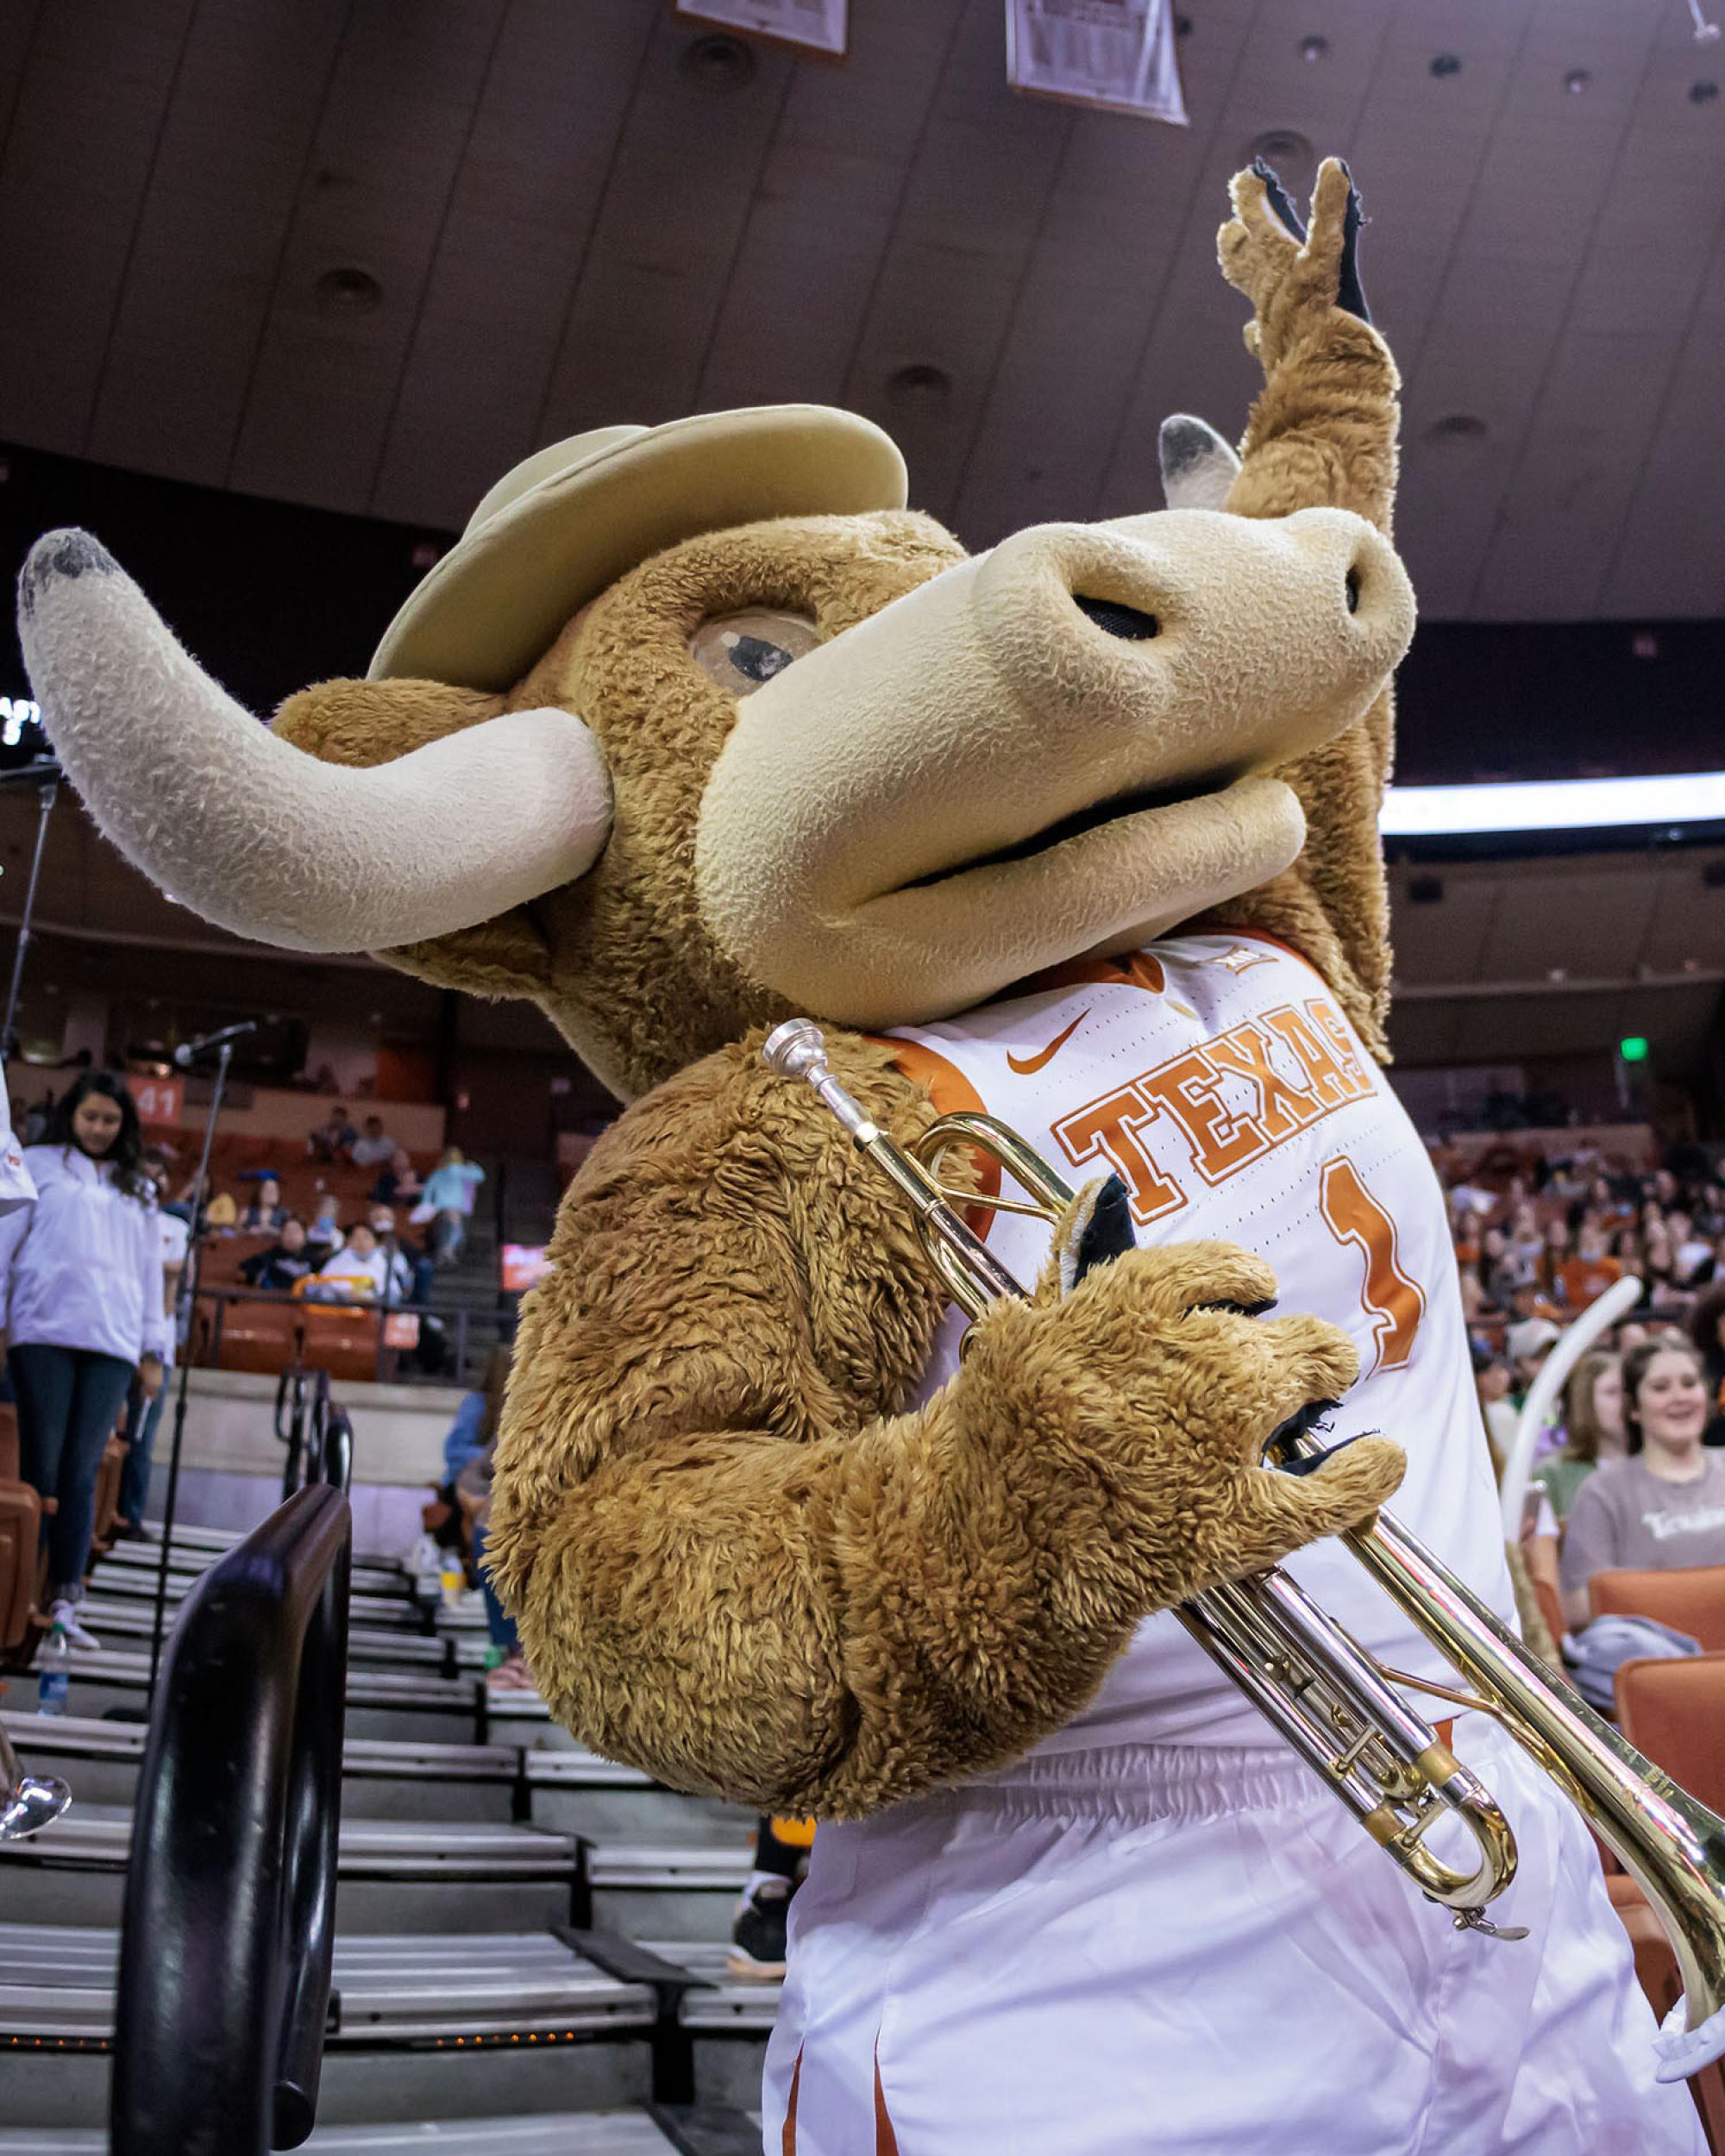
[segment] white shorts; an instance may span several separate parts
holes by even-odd
[[[1509,1741],[1478,1717],[1465,1717],[1457,1745],[1502,1799],[1521,1844],[1520,1873],[1492,1914],[1531,1929],[1519,1944],[1456,1931],[1446,1912],[1425,1902],[1301,1764],[1282,1752],[1135,1747],[1032,1759],[990,1781],[817,1833],[810,1877],[793,1904],[789,1972],[766,2065],[763,2147],[776,2156],[1705,2156],[1690,2091],[1653,2081],[1654,2019],[1635,1983],[1628,1940],[1603,1889],[1594,1846],[1578,1816]]]

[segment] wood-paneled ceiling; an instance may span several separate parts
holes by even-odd
[[[23,443],[267,495],[448,528],[513,461],[560,434],[739,403],[805,398],[850,404],[887,423],[908,452],[915,497],[977,545],[1036,519],[1112,513],[1154,502],[1154,429],[1163,412],[1189,406],[1235,429],[1253,382],[1212,250],[1227,175],[1273,129],[1350,157],[1367,202],[1366,285],[1408,376],[1408,440],[1399,532],[1429,615],[1498,619],[1696,615],[1724,611],[1725,102],[1721,47],[1695,45],[1684,0],[1182,0],[1187,130],[1013,97],[1003,86],[1001,0],[852,0],[851,57],[837,67],[752,46],[745,68],[701,64],[700,33],[657,0],[12,0],[0,13],[0,291],[6,296],[0,435]],[[1298,149],[1283,154],[1289,179],[1310,179]]]

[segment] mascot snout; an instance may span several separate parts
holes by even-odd
[[[1089,951],[1124,949],[1277,874],[1299,854],[1305,823],[1291,791],[1266,774],[1357,722],[1382,688],[1412,636],[1413,593],[1392,547],[1359,517],[1316,508],[1273,521],[1182,509],[1093,525],[1037,526],[950,569],[788,667],[743,705],[704,795],[696,847],[699,897],[707,927],[751,979],[797,1006],[859,1026],[961,1009],[1039,968]]]

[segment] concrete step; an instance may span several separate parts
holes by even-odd
[[[704,2103],[753,2109],[758,2107],[766,2049],[778,2008],[780,1984],[738,1979],[726,1967],[728,1941],[657,1940],[646,1950],[684,1967],[700,1980],[700,1986],[682,1995],[679,2018],[691,2037],[694,2086]]]
[[[350,1738],[380,1738],[399,1742],[484,1741],[485,1684],[477,1673],[449,1680],[409,1672],[361,1670],[348,1673],[346,1733]],[[71,1657],[68,1707],[78,1717],[102,1718],[112,1712],[141,1713],[148,1688],[148,1654],[104,1648],[94,1653],[74,1650]]]
[[[665,1940],[722,1942],[729,1940],[735,1904],[751,1866],[752,1850],[746,1836],[727,1846],[678,1842],[644,1844],[599,1841],[588,1848],[586,1858],[594,1923],[637,1940],[649,1937]]]
[[[104,1582],[105,1574],[147,1575],[153,1583],[160,1570],[160,1553],[159,1545],[121,1541],[101,1557],[92,1576],[94,1582]],[[411,1594],[411,1583],[407,1575],[394,1564],[354,1564],[350,1581],[354,1592],[392,1599],[407,1599]],[[184,1547],[177,1540],[169,1551],[169,1578],[196,1576],[210,1568],[218,1552]]]
[[[373,1605],[358,1601],[350,1606],[348,1657],[350,1666],[423,1669],[433,1674],[453,1676],[461,1670],[482,1670],[488,1643],[486,1634],[470,1632],[437,1635],[401,1626],[373,1627],[367,1620]],[[154,1597],[118,1595],[109,1599],[97,1585],[79,1608],[79,1620],[97,1638],[122,1650],[152,1637],[154,1618]],[[172,1604],[165,1614],[171,1632],[179,1605]]]
[[[568,1916],[579,1860],[576,1838],[537,1827],[474,1821],[355,1819],[343,1821],[339,1844],[337,1921],[342,1932],[417,1934],[448,1930],[453,1918],[475,1934],[518,1932]],[[18,1924],[118,1925],[133,1819],[129,1807],[76,1802],[61,1817],[26,1841],[0,1844],[0,1907]]]
[[[523,1755],[516,1746],[430,1743],[411,1744],[350,1738],[345,1745],[342,1808],[346,1817],[511,1821],[523,1772]],[[35,1771],[58,1775],[72,1786],[75,1804],[131,1804],[147,1734],[143,1724],[70,1716],[14,1715],[7,1722],[22,1760]],[[592,1760],[593,1768],[614,1776],[630,1772]],[[536,1822],[572,1832],[560,1816]],[[555,1754],[579,1765],[592,1756]]]
[[[537,2116],[406,2122],[383,2126],[320,2127],[303,2146],[311,2156],[669,2156],[699,2147],[716,2156],[760,2156],[759,2120],[739,2111],[730,2114],[728,2142],[713,2138],[718,2124],[710,2111],[706,2115],[707,2140],[696,2144],[684,2132],[672,2140],[644,2109],[592,2112],[561,2112]],[[100,2128],[34,2129],[18,2134],[0,2127],[0,2156],[108,2156],[109,2136]]]
[[[687,1796],[657,1786],[638,1771],[605,1761],[586,1751],[524,1751],[522,1755],[530,1814],[535,1824],[578,1834],[593,1844],[701,1846],[731,1850],[749,1846],[756,1815],[718,1800]]]
[[[373,1630],[385,1629],[428,1635],[435,1629],[441,1629],[434,1582],[432,1594],[425,1608],[408,1596],[355,1592],[349,1595],[351,1621]],[[141,1608],[154,1613],[158,1574],[135,1567],[98,1568],[92,1576],[87,1599],[107,1607]],[[172,1572],[169,1576],[166,1606],[170,1620],[200,1574]],[[481,1605],[475,1629],[483,1634],[485,1620]],[[455,1630],[469,1629],[463,1612]]]
[[[226,1552],[246,1537],[250,1529],[196,1526],[177,1520],[172,1539],[176,1551],[205,1553],[206,1562]],[[361,1551],[354,1552],[354,1563],[361,1567],[392,1570],[399,1570],[399,1557],[394,1552],[370,1552]],[[146,1521],[154,1540],[142,1546],[159,1551],[161,1522],[154,1517]]]
[[[588,1963],[547,1931],[496,1935],[337,1936],[334,1965],[335,2027],[326,2047],[320,2114],[324,2130],[338,2123],[595,2110],[645,2100],[651,2079],[648,2039],[656,2011],[649,1987],[620,1981]],[[9,1923],[0,1927],[0,2046],[8,2129],[97,2127],[105,2115],[108,2061],[103,2052],[111,2032],[118,1934],[111,1928]]]

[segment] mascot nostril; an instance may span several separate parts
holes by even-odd
[[[1127,641],[1147,641],[1159,635],[1159,622],[1155,615],[1126,604],[1074,594],[1074,604],[1092,623],[1109,635]]]
[[[1245,1437],[1344,1394],[1349,1423],[1410,1433],[1402,1514],[1464,1581],[1503,1572],[1447,1217],[1427,1152],[1382,1073],[1390,962],[1378,816],[1391,748],[1390,674],[1412,630],[1412,596],[1389,542],[1398,378],[1388,346],[1358,310],[1349,182],[1327,161],[1303,239],[1263,176],[1239,174],[1220,251],[1264,379],[1238,457],[1189,419],[1163,436],[1171,511],[1015,534],[980,558],[906,504],[904,461],[870,422],[818,406],[778,406],[593,431],[543,448],[498,483],[388,630],[367,680],[319,683],[261,727],[194,666],[132,584],[82,542],[51,538],[24,655],[66,767],[104,830],[181,901],[253,937],[309,950],[371,950],[436,987],[531,999],[629,1105],[594,1144],[561,1203],[544,1276],[521,1303],[484,1557],[546,1704],[589,1749],[674,1789],[820,1818],[762,2108],[766,2146],[937,2150],[1206,2149],[1501,2150],[1496,2121],[1552,2115],[1515,2142],[1529,2156],[1619,2147],[1663,2156],[1611,2074],[1633,1981],[1586,1833],[1526,1774],[1511,1785],[1545,1939],[1513,1950],[1465,1940],[1322,1815],[1323,1791],[1265,1758],[1266,1727],[1183,1632],[1176,1606],[1308,1545],[1302,1583],[1416,1681],[1443,1664],[1332,1539],[1387,1501],[1405,1467],[1393,1444],[1367,1438],[1306,1476],[1260,1472]],[[1082,1192],[1061,1230],[1083,1285],[1064,1294],[1045,1227],[957,1144],[945,1172],[990,1257],[1038,1289],[963,1332],[902,1204],[813,1093],[762,1068],[767,1030],[799,1016],[821,1026],[831,1080],[905,1152],[947,1111],[997,1114]],[[1335,1910],[1364,1911],[1377,1984],[1308,1981],[1340,1961]],[[1076,2057],[1107,2121],[1091,2133],[1062,2098]],[[1462,2068],[1445,2038],[1453,1987],[1466,1990]],[[1334,627],[1336,562],[1354,626]]]

